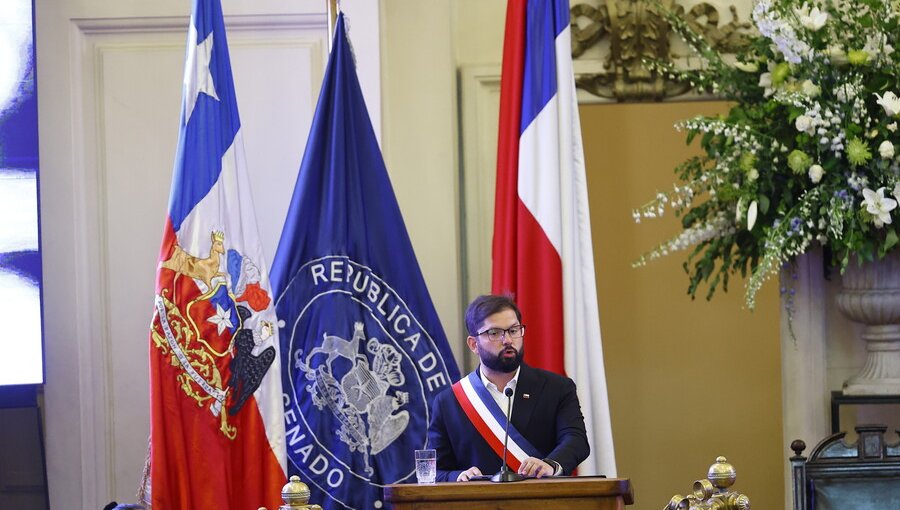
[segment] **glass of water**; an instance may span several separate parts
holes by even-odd
[[[433,449],[425,449],[423,450],[415,450],[415,465],[417,481],[420,484],[434,484],[436,475],[436,451]]]

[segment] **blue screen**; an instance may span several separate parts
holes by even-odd
[[[32,0],[0,0],[0,322],[3,326],[0,342],[0,386],[43,383],[43,367],[41,301],[42,272],[39,245],[38,171],[38,121]]]

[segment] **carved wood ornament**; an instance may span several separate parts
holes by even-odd
[[[706,38],[714,48],[723,53],[735,53],[745,42],[752,23],[740,21],[736,6],[730,6],[731,21],[720,26],[721,17],[717,7],[705,2],[697,4],[687,10],[675,0],[599,0],[598,4],[578,3],[571,6],[572,54],[576,60],[589,49],[608,40],[609,49],[602,62],[605,72],[576,75],[576,86],[600,98],[621,101],[657,101],[690,93],[689,85],[669,80],[644,64],[646,60],[677,62],[687,56],[673,53],[672,44],[677,38],[664,16],[660,15],[659,6],[684,17],[691,27]]]

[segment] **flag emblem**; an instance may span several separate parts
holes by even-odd
[[[368,268],[344,256],[325,256],[304,265],[280,296],[290,296],[291,308],[297,310],[294,320],[282,328],[283,350],[290,358],[293,369],[288,372],[286,419],[289,455],[305,464],[297,467],[308,474],[322,474],[323,489],[340,487],[346,479],[361,479],[377,486],[408,480],[414,473],[409,463],[395,461],[410,456],[410,445],[424,445],[429,413],[426,397],[448,385],[447,371],[434,340],[391,285]],[[280,299],[275,307],[283,307],[286,303]],[[315,449],[312,444],[329,446]]]
[[[201,407],[208,407],[211,416],[220,420],[219,431],[232,441],[238,433],[237,428],[228,422],[228,416],[234,416],[258,387],[277,356],[272,345],[253,355],[252,350],[273,335],[273,324],[259,315],[272,303],[269,294],[260,287],[259,270],[254,262],[233,249],[228,251],[226,261],[225,232],[215,231],[210,235],[211,245],[208,257],[204,258],[190,254],[175,243],[170,257],[160,263],[159,282],[151,331],[154,346],[169,357],[170,364],[183,372],[178,376],[181,389],[187,398],[191,398]],[[221,271],[228,266],[231,272]],[[179,285],[181,278],[188,279]]]
[[[410,412],[401,409],[409,403],[408,392],[396,391],[389,396],[388,391],[402,386],[405,380],[400,368],[401,356],[398,350],[391,345],[380,342],[374,337],[366,341],[363,322],[356,322],[352,339],[346,340],[334,335],[323,334],[323,342],[308,354],[306,363],[302,359],[302,350],[297,351],[297,366],[311,383],[305,389],[311,394],[314,405],[321,411],[327,408],[340,423],[338,438],[352,450],[363,454],[365,474],[370,476],[374,473],[369,457],[378,454],[389,446],[407,427]],[[338,355],[348,359],[352,367],[341,376],[332,363]],[[324,364],[313,365],[313,358],[319,355],[327,355]],[[361,341],[367,351],[373,355],[372,359],[359,351]]]

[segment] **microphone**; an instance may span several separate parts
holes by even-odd
[[[509,469],[507,462],[507,446],[509,434],[509,424],[511,420],[511,398],[514,393],[512,389],[507,387],[504,392],[504,393],[508,400],[507,411],[507,423],[505,428],[504,447],[502,461],[502,465],[500,469],[491,479],[492,482],[512,482],[524,480],[525,477]]]

